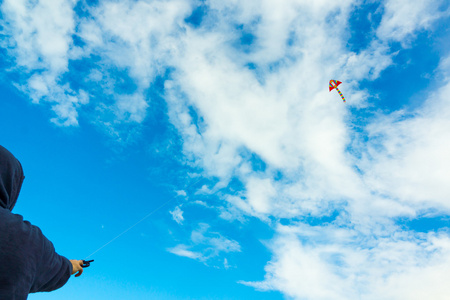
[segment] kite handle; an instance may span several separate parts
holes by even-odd
[[[87,260],[89,261],[83,260],[83,264],[81,266],[84,268],[89,267],[91,262],[95,261],[93,260]]]

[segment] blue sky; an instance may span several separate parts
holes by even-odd
[[[72,278],[66,286],[56,292],[32,295],[29,299],[344,299],[444,299],[448,293],[450,258],[449,218],[450,214],[450,54],[450,7],[445,0],[413,1],[409,0],[314,2],[296,0],[274,1],[146,1],[6,0],[1,3],[0,108],[1,144],[14,153],[23,164],[26,178],[15,212],[40,227],[61,254],[71,259],[85,258],[150,213],[154,213],[92,256],[95,262],[80,278]],[[339,87],[348,101],[344,104],[335,91],[327,92],[330,78],[344,82]]]

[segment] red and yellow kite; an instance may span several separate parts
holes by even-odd
[[[330,80],[329,83],[329,91],[333,91],[331,90],[336,89],[339,94],[341,97],[343,101],[343,102],[347,102],[346,101],[343,95],[339,89],[338,88],[338,84],[339,86],[342,82],[334,80]]]

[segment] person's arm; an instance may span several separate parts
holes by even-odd
[[[37,256],[33,279],[33,283],[30,291],[31,293],[38,292],[49,292],[60,288],[67,283],[73,271],[73,265],[67,258],[56,253],[53,243],[46,238],[38,227],[32,225],[27,222],[23,222],[28,225],[32,233],[34,242],[38,247],[33,251]]]

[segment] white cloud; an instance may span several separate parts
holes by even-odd
[[[167,249],[167,251],[176,255],[193,259],[201,259],[203,254],[187,250],[185,245],[177,245],[176,247]]]
[[[382,115],[368,127],[369,143],[362,145],[368,152],[359,166],[363,173],[361,177],[365,187],[371,191],[372,195],[367,194],[360,198],[353,194],[354,199],[343,209],[351,215],[338,217],[333,225],[311,227],[303,224],[277,227],[278,236],[269,244],[275,257],[267,264],[265,280],[260,282],[240,282],[263,290],[279,290],[294,299],[421,299],[428,297],[435,299],[446,299],[449,289],[446,283],[450,276],[446,270],[450,265],[450,239],[447,231],[424,233],[404,230],[396,226],[391,218],[403,215],[415,216],[423,211],[434,210],[449,214],[448,201],[450,194],[446,182],[450,181],[449,164],[450,143],[448,135],[450,118],[448,96],[450,91],[448,82],[433,94],[415,111],[408,114],[401,111],[388,116]]]
[[[385,236],[367,236],[357,231],[331,227],[311,227],[301,225],[278,228],[279,235],[271,246],[274,256],[267,266],[265,280],[261,282],[240,282],[264,290],[280,290],[294,299],[421,299],[425,293],[432,293],[434,299],[445,299],[448,289],[445,283],[449,276],[444,270],[449,264],[450,238],[445,234],[415,234],[411,232],[395,231]],[[432,278],[426,278],[433,273]]]
[[[177,196],[186,197],[187,195],[186,191],[182,190],[178,190],[180,191],[176,191]]]
[[[143,97],[142,93],[136,93],[133,95],[121,95],[117,97],[116,105],[118,110],[118,119],[126,119],[137,123],[141,123],[144,119],[146,115],[146,110],[148,105]]]
[[[103,79],[105,85],[104,89],[115,101],[111,109],[118,119],[113,122],[104,123],[108,129],[117,132],[123,123],[133,122],[137,125],[143,122],[147,115],[146,111],[151,101],[146,95],[146,91],[157,76],[164,74],[165,70],[170,64],[170,58],[178,45],[177,38],[182,30],[180,24],[190,11],[190,4],[185,1],[130,1],[103,1],[97,7],[88,9],[91,16],[80,20],[79,29],[77,34],[86,44],[83,48],[83,57],[98,56],[101,60],[97,65],[101,70],[103,77],[99,77],[98,71],[92,70],[91,76],[95,81]],[[132,83],[136,85],[136,90],[132,94],[113,91],[116,84],[123,82],[123,75],[131,78]]]
[[[16,63],[20,66],[24,66],[30,71],[41,68],[48,69],[51,75],[56,76],[68,70],[68,51],[71,46],[72,42],[71,34],[73,34],[75,25],[73,8],[74,8],[76,1],[72,0],[44,0],[38,1],[16,0],[7,0],[2,3],[1,8],[4,14],[7,27],[7,33],[11,34],[10,42],[15,46],[12,50],[16,57]]]
[[[140,87],[147,87],[154,78],[164,67],[170,54],[176,48],[177,44],[175,39],[180,31],[179,24],[190,11],[189,3],[185,1],[118,1],[103,1],[97,8],[89,10],[93,17],[81,21],[79,35],[86,43],[85,49],[88,53],[99,54],[106,63],[112,64],[118,68],[129,68],[129,74]]]
[[[247,194],[248,202],[257,213],[268,213],[272,211],[270,205],[272,201],[271,197],[272,198],[276,196],[276,191],[269,179],[262,179],[250,178],[247,183],[246,190],[247,188]]]
[[[144,120],[149,100],[145,96],[145,91],[156,76],[164,72],[171,54],[177,47],[177,35],[182,31],[179,24],[190,12],[189,2],[183,1],[104,1],[94,8],[84,7],[91,16],[84,18],[77,18],[74,10],[75,4],[86,5],[73,0],[47,0],[33,1],[27,0],[11,1],[3,1],[1,8],[4,18],[4,33],[8,38],[7,46],[17,65],[26,69],[22,75],[24,83],[20,83],[20,89],[31,97],[34,103],[48,102],[57,116],[51,120],[58,125],[69,126],[78,124],[79,110],[89,102],[90,92],[97,94],[101,88],[100,94],[105,94],[109,97],[93,97],[91,104],[97,106],[97,110],[102,112],[97,123],[112,133],[117,133],[121,123],[134,122],[138,124]],[[83,87],[76,90],[72,89],[67,78],[69,62],[88,58],[96,55],[101,59],[96,65],[100,70],[92,70]],[[118,93],[114,90],[124,74],[114,74],[118,70],[124,70],[133,80],[137,86],[136,91]],[[83,42],[82,46],[74,45],[73,35]],[[105,99],[115,99],[113,108]],[[111,122],[110,112],[118,119]],[[86,93],[82,88],[93,90]],[[89,79],[96,81],[94,87]],[[106,102],[109,109],[104,109]]]
[[[368,48],[364,50],[357,54],[355,53],[349,53],[346,64],[347,67],[345,77],[343,78],[352,78],[352,80],[357,80],[368,79],[372,80],[376,79],[381,75],[379,74],[393,63],[392,59],[392,55],[390,53],[390,48],[379,40],[374,40],[369,46]]]
[[[88,95],[84,90],[75,91],[70,88],[68,84],[61,81],[61,76],[68,71],[69,57],[69,51],[73,45],[72,36],[75,30],[74,7],[77,1],[71,0],[58,0],[54,1],[48,0],[35,1],[19,0],[7,0],[2,3],[1,8],[4,18],[4,32],[9,38],[8,52],[15,57],[16,66],[23,68],[27,82],[20,85],[20,89],[31,97],[36,104],[42,100],[49,103],[58,117],[51,120],[55,123],[65,126],[78,125],[78,108],[88,103]]]
[[[409,0],[389,0],[384,2],[384,14],[380,25],[377,30],[377,36],[383,40],[393,40],[401,42],[406,45],[417,32],[417,31],[429,29],[434,21],[447,15],[450,11],[444,12],[439,9],[441,7],[445,5],[445,1],[441,0],[420,1],[420,0],[413,1]]]
[[[182,224],[184,220],[183,213],[183,212],[180,207],[181,206],[177,206],[173,211],[170,211],[170,213],[172,216],[173,220],[179,224]]]
[[[177,255],[199,260],[205,263],[213,263],[213,261],[225,253],[236,252],[241,252],[241,247],[237,241],[223,237],[220,233],[211,231],[209,225],[204,223],[200,223],[197,229],[192,231],[191,236],[191,241],[190,245],[180,244],[172,248],[168,249],[168,251]],[[226,268],[229,268],[228,262],[222,265]],[[194,249],[195,251],[187,250],[188,249]]]
[[[420,208],[425,208],[435,206],[450,211],[450,205],[448,201],[450,194],[450,188],[447,183],[450,179],[450,130],[450,102],[448,96],[450,92],[450,82],[428,97],[422,106],[412,113],[400,112],[387,116],[381,116],[367,128],[369,139],[367,154],[360,167],[365,173],[364,179],[367,185],[375,192]]]
[[[194,244],[203,244],[209,246],[212,251],[214,252],[214,256],[221,252],[240,252],[240,247],[239,243],[233,240],[226,238],[217,232],[211,232],[209,224],[201,223],[197,230],[192,231],[191,235],[191,239]]]

